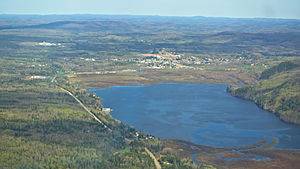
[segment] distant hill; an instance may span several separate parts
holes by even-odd
[[[14,26],[5,25],[1,27],[0,28],[1,29],[56,29],[74,31],[87,31],[91,32],[98,31],[121,31],[119,32],[126,31],[131,31],[133,27],[133,26],[124,22],[116,21],[60,21],[56,22],[53,22],[45,24],[30,25]]]
[[[126,31],[131,30],[132,26],[126,23],[117,21],[58,21],[60,22],[55,22],[47,24],[43,24],[39,25],[31,26],[28,28],[33,28],[52,29],[58,29],[73,30],[77,30],[96,31],[107,31],[111,30],[120,31]]]
[[[250,32],[254,33],[261,32],[300,32],[300,20],[292,19],[282,19],[260,18],[234,18],[212,17],[203,17],[199,16],[193,17],[163,16],[115,15],[0,15],[0,29],[9,29],[22,28],[23,24],[30,28],[44,28],[51,29],[55,28],[62,29],[72,29],[77,30],[79,29],[88,31],[92,30],[93,31],[104,29],[116,28],[121,29],[126,29],[137,26],[139,29],[140,25],[144,29],[153,30],[153,28],[168,30],[175,30],[197,32],[220,32],[224,31],[245,32]],[[105,25],[110,25],[109,27],[105,27]]]
[[[258,86],[252,86],[239,88],[231,87],[228,88],[228,91],[232,93],[232,95],[242,98],[252,100],[258,105],[266,110],[276,114],[284,121],[293,123],[300,124],[300,60],[296,60],[294,61],[283,62],[278,65],[266,70],[262,72],[260,80]]]

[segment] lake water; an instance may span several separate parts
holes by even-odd
[[[284,123],[276,116],[257,107],[253,102],[240,99],[232,96],[226,92],[227,85],[217,84],[194,84],[160,83],[160,84],[145,86],[127,86],[113,87],[105,89],[89,90],[90,93],[96,93],[103,99],[102,104],[113,109],[111,115],[115,118],[127,124],[132,126],[136,129],[164,139],[182,139],[203,145],[218,147],[239,147],[253,144],[264,139],[271,139],[273,136],[279,138],[278,143],[274,148],[300,148],[300,127],[295,125]]]

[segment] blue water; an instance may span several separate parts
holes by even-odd
[[[105,89],[89,90],[90,93],[96,93],[103,99],[102,104],[113,109],[111,115],[115,118],[123,122],[149,134],[165,139],[182,139],[203,145],[218,147],[239,147],[253,144],[264,139],[271,139],[271,137],[278,137],[278,143],[274,148],[300,148],[300,127],[295,125],[284,123],[276,116],[257,107],[253,102],[240,99],[232,96],[226,92],[227,85],[217,84],[188,84],[166,83],[146,86],[129,86],[113,87]]]

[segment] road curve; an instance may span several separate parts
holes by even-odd
[[[156,158],[152,153],[153,152],[148,151],[150,150],[145,147],[145,150],[150,156],[154,161],[154,163],[156,167],[156,169],[161,169],[161,165],[160,164]]]

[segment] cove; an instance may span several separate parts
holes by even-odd
[[[232,96],[226,92],[227,85],[221,84],[203,84],[181,83],[160,83],[155,85],[135,86],[120,86],[103,89],[98,89],[88,90],[89,93],[95,93],[102,98],[103,105],[112,109],[111,115],[115,118],[127,124],[132,126],[136,129],[163,139],[181,139],[202,145],[217,147],[239,147],[253,144],[264,139],[278,138],[278,142],[274,148],[288,149],[295,148],[300,148],[300,127],[296,125],[284,123],[279,118],[272,114],[257,107],[253,102],[237,98]]]

